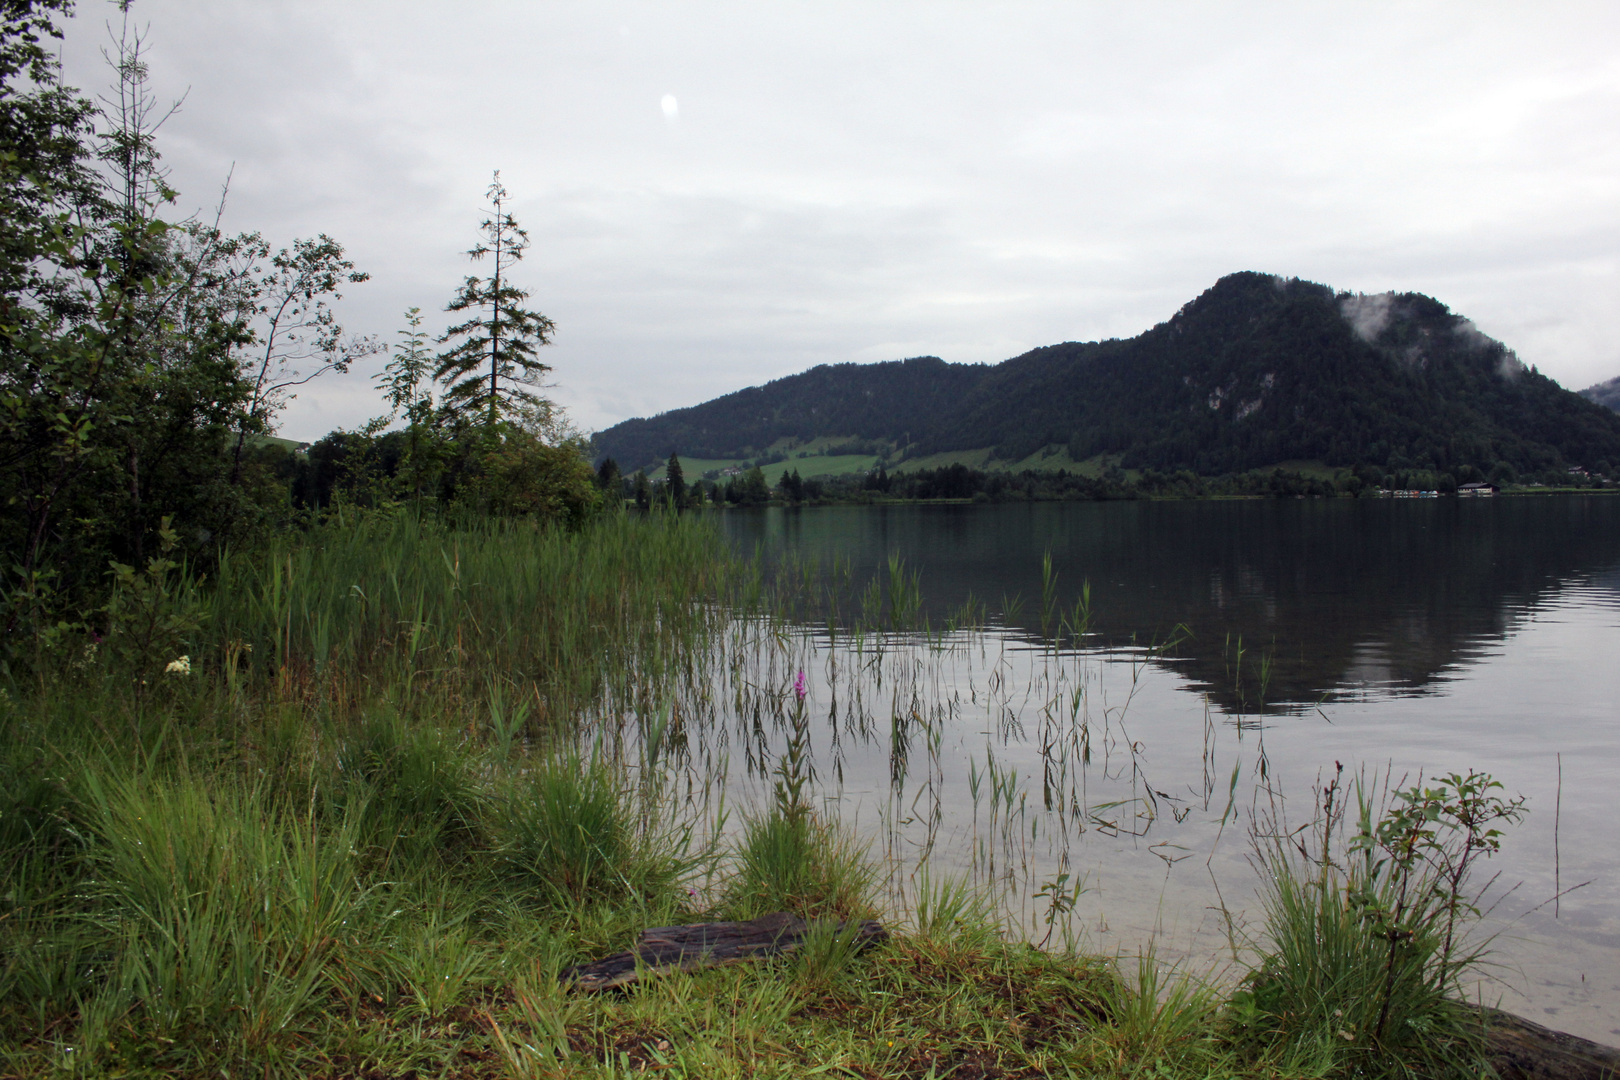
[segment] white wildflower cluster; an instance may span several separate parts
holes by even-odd
[[[165,673],[171,673],[185,675],[191,674],[191,663],[189,655],[184,655],[171,662],[165,667]]]
[[[69,665],[71,669],[81,671],[86,670],[92,666],[97,656],[98,642],[92,641],[86,644],[78,657],[70,661]]]

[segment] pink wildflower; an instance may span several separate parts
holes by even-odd
[[[797,675],[794,685],[794,691],[798,700],[802,702],[807,694],[805,675],[802,669]]]

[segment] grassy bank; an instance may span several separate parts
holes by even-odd
[[[1002,915],[962,883],[922,880],[901,910],[877,910],[873,857],[813,806],[800,742],[808,719],[789,682],[768,688],[788,746],[774,766],[776,797],[744,821],[672,782],[664,760],[681,736],[671,686],[703,682],[736,612],[768,616],[809,591],[810,571],[793,567],[773,589],[692,516],[608,517],[572,533],[483,520],[454,528],[395,515],[341,521],[263,552],[225,557],[214,580],[200,583],[163,559],[126,574],[106,610],[35,648],[33,667],[17,670],[0,703],[0,1067],[3,1075],[614,1076],[648,1072],[674,1076],[1437,1075],[1470,1071],[1474,1036],[1444,1000],[1465,957],[1450,946],[1458,882],[1434,874],[1455,852],[1398,826],[1456,819],[1461,797],[1414,803],[1388,793],[1328,802],[1318,851],[1264,845],[1276,909],[1261,963],[1235,998],[1163,973],[1150,961],[1122,963],[1005,940]],[[562,969],[627,947],[643,927],[786,909],[809,916],[880,917],[901,932],[864,954],[825,936],[791,958],[665,977],[629,994],[570,994],[556,978]],[[1339,857],[1346,828],[1370,852],[1406,852],[1405,876]],[[896,566],[886,606],[872,583],[872,619],[900,620],[916,603]],[[1331,933],[1350,964],[1299,965]],[[1333,1010],[1352,998],[1376,1007],[1347,1021]]]

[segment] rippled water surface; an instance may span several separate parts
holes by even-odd
[[[1620,708],[1620,497],[1481,500],[1119,503],[831,508],[727,513],[730,539],[840,600],[787,627],[740,620],[700,702],[689,702],[680,753],[693,771],[745,807],[767,794],[797,671],[806,670],[818,797],[886,854],[897,905],[919,868],[970,875],[999,892],[1012,920],[1035,939],[1047,932],[1045,887],[1065,873],[1085,886],[1064,928],[1091,948],[1132,952],[1147,945],[1202,972],[1229,964],[1258,925],[1247,829],[1277,792],[1297,819],[1308,819],[1317,777],[1335,766],[1397,780],[1473,768],[1491,772],[1532,808],[1490,865],[1499,980],[1483,994],[1555,1028],[1620,1043]],[[899,605],[908,628],[882,629]]]

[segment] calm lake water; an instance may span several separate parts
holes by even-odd
[[[854,632],[854,607],[805,627],[737,627],[755,659],[725,676],[710,702],[710,725],[684,747],[744,805],[767,796],[795,671],[807,671],[818,789],[827,806],[888,856],[896,904],[918,872],[962,874],[998,889],[1013,921],[1035,939],[1046,932],[1044,886],[1066,873],[1085,884],[1066,926],[1086,947],[1130,954],[1146,946],[1198,973],[1228,971],[1258,926],[1248,830],[1271,804],[1308,821],[1318,780],[1336,766],[1397,782],[1470,769],[1489,771],[1532,810],[1490,863],[1497,981],[1480,987],[1485,997],[1552,1026],[1615,1044],[1620,1034],[1620,497],[1465,500],[1158,502],[775,509],[722,515],[730,539],[770,561],[812,562],[803,579],[887,582],[895,555],[915,577],[929,634]],[[1077,643],[1063,636],[1089,583],[1091,632]],[[941,631],[970,601],[984,605],[981,629]]]

